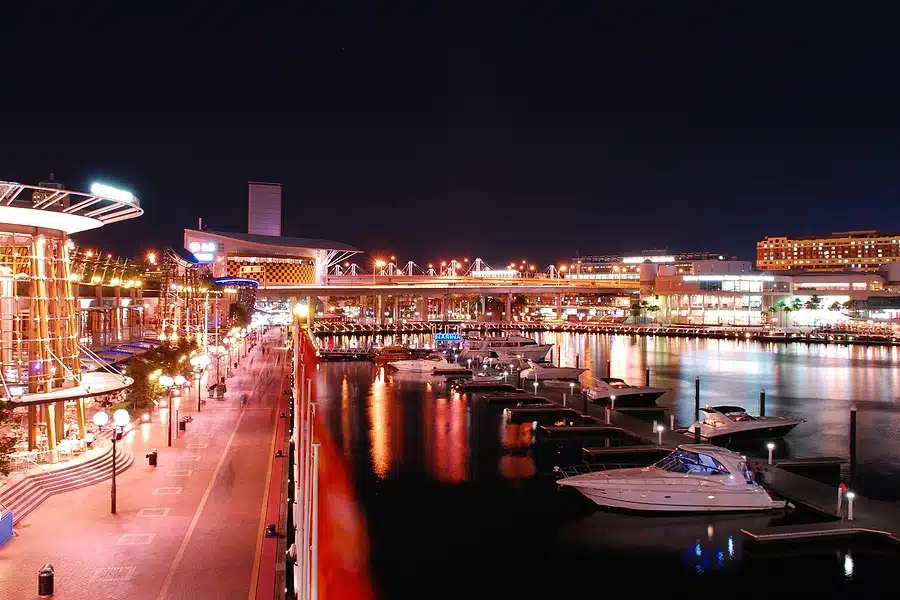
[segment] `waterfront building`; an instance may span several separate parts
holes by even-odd
[[[72,191],[59,184],[46,187],[0,181],[0,372],[0,397],[13,405],[20,425],[9,433],[21,439],[16,449],[36,458],[49,457],[51,461],[63,451],[71,452],[74,443],[83,442],[86,432],[85,405],[94,397],[115,394],[131,385],[132,380],[117,372],[91,367],[104,362],[87,346],[96,341],[97,326],[114,332],[117,340],[127,333],[134,318],[121,311],[121,289],[128,289],[129,301],[134,286],[125,270],[107,262],[100,271],[73,256],[74,244],[69,235],[143,215],[138,199],[128,192],[100,184],[93,185],[90,193]],[[117,307],[105,307],[104,283],[109,284],[118,303]],[[82,302],[82,284],[96,288],[89,303]],[[100,304],[97,311],[90,310],[95,300]]]
[[[791,238],[783,236],[767,237],[757,243],[757,269],[771,271],[841,271],[847,269],[853,269],[864,272],[877,272],[886,265],[900,260],[900,233],[887,234],[872,230],[835,233],[829,235]]]

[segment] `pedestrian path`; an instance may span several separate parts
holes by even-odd
[[[248,355],[228,383],[228,393],[223,401],[209,400],[198,414],[195,402],[183,402],[182,410],[193,418],[170,449],[166,444],[166,410],[155,413],[150,423],[141,424],[119,444],[135,458],[135,465],[117,478],[117,515],[110,514],[110,487],[107,482],[51,497],[19,523],[18,535],[4,546],[0,569],[0,600],[34,597],[38,568],[49,562],[55,569],[55,598],[132,598],[137,599],[218,598],[248,598],[257,562],[254,552],[264,528],[260,513],[264,504],[266,476],[275,457],[270,456],[278,416],[276,407],[281,395],[281,376],[286,360],[276,367],[276,352],[267,353],[264,361],[258,348],[251,368]],[[158,449],[158,466],[150,467],[144,455],[152,448]],[[235,410],[241,391],[249,395],[247,410]]]

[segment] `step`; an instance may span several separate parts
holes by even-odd
[[[0,497],[0,502],[6,504],[19,493],[20,488],[29,483],[40,484],[49,480],[62,476],[90,471],[107,460],[111,461],[111,449],[82,463],[48,472],[37,473],[27,476],[12,486],[4,490]]]
[[[109,452],[103,456],[108,459],[96,465],[96,468],[86,471],[82,469],[69,471],[65,470],[47,475],[58,475],[58,477],[46,479],[39,483],[32,481],[26,486],[16,486],[22,488],[10,501],[5,503],[14,513],[14,523],[17,523],[52,495],[77,489],[98,483],[111,478],[112,456]],[[134,461],[133,455],[120,451],[117,455],[116,474],[121,473],[130,467]]]

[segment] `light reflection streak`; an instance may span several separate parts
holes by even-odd
[[[378,372],[371,389],[371,396],[368,405],[368,415],[370,423],[369,430],[371,450],[370,451],[373,471],[375,475],[382,479],[386,479],[391,467],[392,456],[389,415],[389,399],[387,395],[383,367]]]
[[[350,457],[352,446],[352,418],[351,391],[349,382],[345,374],[342,380],[341,387],[341,426],[343,446],[343,451],[346,457]]]
[[[426,458],[429,471],[437,480],[447,483],[459,483],[468,480],[468,406],[459,393],[453,392],[450,399],[442,397],[431,399],[431,393],[425,393],[425,417],[422,422],[425,428]]]

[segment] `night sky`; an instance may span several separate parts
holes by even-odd
[[[134,191],[147,213],[141,218],[80,236],[80,242],[127,255],[168,243],[181,248],[182,230],[202,217],[211,229],[245,231],[247,180],[284,183],[283,235],[329,238],[416,262],[479,256],[500,267],[508,259],[528,259],[542,264],[588,253],[634,253],[646,248],[712,251],[753,258],[756,241],[767,234],[805,235],[852,229],[900,230],[898,148],[900,121],[897,39],[890,15],[812,12],[765,11],[759,3],[728,3],[727,13],[708,3],[703,10],[670,7],[621,10],[586,8],[593,3],[545,3],[557,10],[538,12],[528,3],[464,11],[422,1],[414,11],[380,12],[364,3],[334,2],[328,13],[245,17],[242,29],[213,34],[187,30],[192,26],[217,27],[202,15],[169,20],[182,31],[131,32],[124,26],[59,23],[79,32],[55,40],[48,30],[5,37],[2,59],[0,178],[36,184],[52,170],[69,188],[85,190],[97,179]]]

